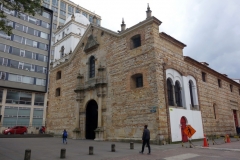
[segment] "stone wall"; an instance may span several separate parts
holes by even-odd
[[[236,134],[235,124],[233,118],[233,109],[238,111],[240,108],[240,95],[239,91],[240,85],[239,85],[223,75],[214,71],[209,67],[202,64],[194,60],[187,60],[183,55],[181,48],[175,46],[168,41],[162,38],[160,38],[157,46],[159,62],[162,58],[166,65],[166,68],[170,68],[174,69],[184,76],[189,75],[193,76],[197,80],[198,95],[199,103],[202,114],[203,125],[205,134],[210,135],[217,134],[215,135]],[[202,72],[206,72],[206,82],[203,82],[202,77]],[[218,85],[218,79],[221,79],[222,85],[221,89]],[[215,117],[213,107],[214,103],[216,106],[216,120]],[[234,85],[233,86],[233,92],[230,91],[230,84]],[[239,114],[238,117],[239,120]]]
[[[183,45],[171,38],[167,39],[162,38],[159,34],[159,27],[157,23],[153,22],[133,28],[125,34],[118,36],[98,27],[92,27],[87,30],[82,39],[75,50],[67,61],[62,63],[51,70],[50,78],[49,99],[49,104],[47,118],[47,123],[48,131],[60,134],[63,129],[68,129],[70,137],[73,137],[73,130],[80,127],[80,138],[85,138],[85,129],[86,109],[87,105],[90,100],[95,100],[98,105],[98,116],[98,127],[103,130],[103,140],[140,140],[141,138],[144,124],[148,124],[151,134],[151,139],[157,141],[161,134],[166,139],[170,138],[170,128],[169,109],[166,101],[167,97],[166,92],[166,69],[171,68],[176,70],[182,75],[192,75],[197,81],[198,93],[198,97],[202,114],[204,131],[207,134],[215,134],[235,133],[232,109],[239,110],[240,98],[238,91],[239,85],[233,84],[233,92],[230,92],[229,87],[230,80],[193,60],[189,60],[183,56]],[[90,35],[95,36],[99,45],[98,47],[86,53],[83,51]],[[96,77],[89,79],[89,57],[95,56],[95,67]],[[141,35],[141,46],[137,48],[131,49],[131,37],[136,35]],[[143,87],[136,88],[132,77],[137,74],[143,74]],[[202,71],[207,72],[207,82],[202,82]],[[57,98],[54,93],[59,86],[61,89],[61,95]],[[56,72],[61,71],[62,75],[61,79],[56,80]],[[217,77],[222,79],[222,88],[218,87]],[[216,108],[217,119],[213,113],[213,104],[216,103]],[[99,78],[105,82],[98,85]],[[154,106],[156,109],[156,113],[150,111]],[[73,91],[77,89],[77,94]]]

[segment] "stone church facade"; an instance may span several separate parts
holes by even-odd
[[[130,140],[141,140],[143,127],[146,123],[151,133],[151,140],[156,142],[163,138],[172,141],[185,141],[186,137],[182,131],[189,123],[196,131],[192,138],[195,139],[203,138],[203,134],[215,134],[219,135],[230,134],[236,134],[236,126],[239,120],[240,88],[240,84],[232,80],[225,75],[218,73],[207,66],[207,63],[201,63],[189,57],[183,56],[183,49],[186,45],[163,32],[159,33],[159,28],[161,21],[151,15],[151,10],[148,8],[146,19],[131,28],[125,29],[126,26],[123,21],[120,32],[118,33],[96,25],[96,23],[89,25],[76,48],[68,57],[57,64],[52,64],[50,77],[49,100],[47,112],[47,131],[60,135],[63,129],[67,129],[70,137],[84,139],[127,141]]]

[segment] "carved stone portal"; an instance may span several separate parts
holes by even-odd
[[[85,52],[88,52],[92,50],[97,48],[99,45],[99,43],[97,41],[96,37],[95,37],[92,35],[91,34],[88,38],[87,44],[86,45],[84,49]]]

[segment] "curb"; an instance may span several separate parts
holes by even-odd
[[[196,148],[204,149],[217,150],[230,151],[240,152],[240,149],[234,149],[224,148],[220,148],[208,147],[204,147],[196,146]]]

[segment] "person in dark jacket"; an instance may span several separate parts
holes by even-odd
[[[142,138],[142,151],[138,152],[141,153],[145,152],[144,151],[144,147],[147,143],[148,151],[149,151],[148,154],[152,153],[151,152],[149,141],[150,141],[150,131],[146,128],[149,126],[146,125],[145,124],[143,133]]]
[[[67,137],[68,135],[66,130],[65,128],[62,134],[63,141],[63,145],[65,141],[67,145]]]

